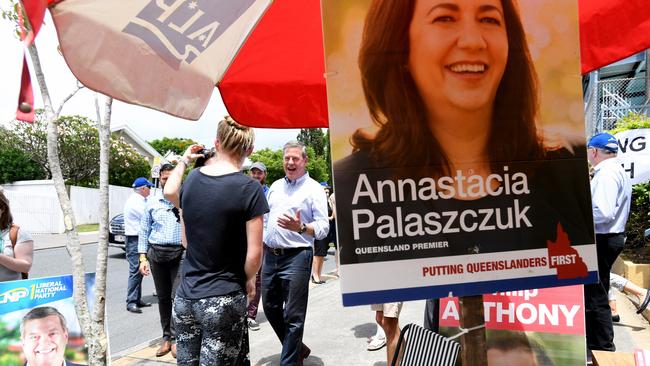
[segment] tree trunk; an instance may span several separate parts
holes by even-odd
[[[73,265],[72,271],[73,277],[73,293],[76,313],[89,348],[90,365],[105,365],[105,356],[92,358],[101,350],[101,335],[105,335],[103,329],[97,333],[90,316],[86,298],[85,267],[79,241],[74,214],[69,196],[66,189],[59,159],[58,146],[58,128],[57,123],[58,115],[54,112],[36,47],[33,43],[28,49],[33,65],[35,73],[43,99],[47,124],[47,140],[48,162],[50,167],[55,188],[63,214],[65,229],[68,240],[66,247]]]
[[[464,366],[487,366],[486,336],[485,327],[480,327],[469,332],[461,336],[461,364]],[[468,329],[478,327],[484,324],[484,308],[482,295],[468,296],[459,298],[460,312],[460,326],[464,329]]]
[[[112,107],[112,98],[108,97],[106,98],[104,119],[101,118],[98,100],[96,95],[95,99],[97,114],[97,127],[99,132],[100,154],[99,189],[100,206],[99,219],[99,231],[97,255],[96,269],[95,298],[95,307],[93,311],[93,333],[97,335],[101,349],[93,350],[93,354],[89,356],[89,361],[94,360],[106,362],[107,341],[105,331],[105,302],[107,265],[109,210],[109,172],[110,150],[110,126]]]

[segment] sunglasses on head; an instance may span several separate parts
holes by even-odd
[[[179,224],[180,222],[180,216],[179,209],[175,207],[172,208],[167,211],[171,211],[174,215],[176,218],[176,220]]]

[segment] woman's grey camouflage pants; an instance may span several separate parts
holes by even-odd
[[[233,366],[250,365],[249,354],[248,331],[246,320],[246,293],[240,293],[195,300],[190,300],[176,297],[174,302],[173,317],[176,328],[177,352],[177,365],[199,365],[203,366],[224,365]]]

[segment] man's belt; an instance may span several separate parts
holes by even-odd
[[[309,249],[313,249],[310,247],[305,247],[307,246],[292,248],[273,248],[265,245],[264,247],[266,251],[274,255],[279,256],[283,255],[294,254],[301,251]]]

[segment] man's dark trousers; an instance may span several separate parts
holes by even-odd
[[[127,305],[132,304],[138,304],[141,300],[141,285],[143,277],[139,270],[139,265],[138,240],[138,236],[125,236],[125,247],[126,257],[129,264],[129,275],[127,285],[127,297],[126,299]]]
[[[615,346],[613,342],[614,335],[613,330],[612,315],[608,299],[610,272],[615,260],[623,249],[626,237],[624,233],[616,234],[596,234],[597,253],[598,257],[599,283],[586,285],[584,287],[585,299],[585,315],[587,339],[587,347],[591,350],[596,350],[615,351]]]
[[[255,292],[255,296],[250,302],[247,307],[247,317],[250,319],[256,319],[257,314],[258,312],[259,304],[261,297],[261,270],[256,275]]]
[[[423,324],[424,328],[430,330],[434,332],[439,333],[439,311],[440,303],[439,299],[427,299],[425,303],[424,322]]]
[[[274,251],[265,247],[264,260],[262,271],[262,299],[264,311],[268,320],[282,344],[281,366],[292,366],[297,364],[301,356],[302,342],[308,299],[308,288],[313,256],[312,247]]]
[[[149,250],[147,255],[149,262],[157,294],[160,319],[164,340],[175,340],[175,331],[172,319],[172,305],[176,290],[180,282],[179,269],[182,262],[182,256],[172,260],[165,260],[164,255],[157,251],[158,255],[152,255],[151,251],[156,251],[155,245],[150,244]],[[156,261],[155,257],[161,257],[162,261]]]

